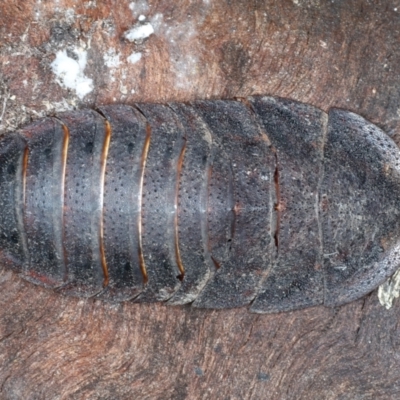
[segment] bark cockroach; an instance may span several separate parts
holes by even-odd
[[[149,302],[162,301],[172,304],[192,303],[196,307],[217,308],[249,306],[251,311],[261,313],[286,311],[318,305],[337,306],[361,297],[373,290],[397,269],[400,263],[399,243],[400,225],[400,153],[394,142],[381,130],[358,115],[339,109],[331,109],[328,114],[312,106],[285,99],[257,96],[235,101],[201,101],[190,103],[115,105],[61,114],[56,118],[45,118],[3,138],[0,143],[0,260],[30,281],[68,294],[117,301]]]

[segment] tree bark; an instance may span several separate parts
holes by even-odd
[[[255,94],[289,97],[327,110],[334,106],[354,111],[382,128],[399,143],[400,133],[400,7],[397,1],[380,0],[373,2],[358,0],[327,2],[316,0],[226,0],[220,1],[196,0],[119,2],[115,0],[77,2],[73,0],[38,2],[31,0],[5,0],[0,7],[0,132],[6,134],[32,119],[64,110],[117,103],[183,101],[198,99],[242,97]],[[360,300],[336,309],[320,307],[294,312],[271,315],[253,315],[243,308],[218,311],[166,306],[162,304],[118,304],[64,297],[24,281],[3,267],[0,271],[0,399],[312,399],[386,399],[400,397],[400,358],[399,303],[388,311],[379,304],[376,291]],[[66,85],[51,63],[64,53],[79,70],[77,82]],[[132,28],[144,33],[145,38],[131,42],[124,36]],[[84,95],[79,83],[86,83],[89,91]]]

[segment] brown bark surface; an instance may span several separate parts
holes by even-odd
[[[114,103],[130,103],[136,101],[170,101],[212,98],[227,98],[257,94],[289,97],[325,109],[336,105],[356,112],[381,127],[393,137],[400,134],[400,5],[399,1],[245,0],[184,0],[92,1],[60,0],[56,1],[6,0],[0,3],[0,130],[4,134],[33,119],[62,110]],[[375,292],[363,299],[337,309],[317,308],[275,315],[251,315],[244,309],[214,311],[150,304],[108,304],[104,302],[63,297],[24,281],[2,267],[0,273],[0,399],[384,399],[400,399],[400,306],[398,302],[389,312],[380,305]],[[64,51],[72,59],[86,53],[87,63],[81,77],[92,80],[92,90],[80,99],[75,90],[62,87],[50,66],[58,51]],[[138,23],[141,14],[155,31],[143,41],[128,42],[123,34]],[[136,63],[127,61],[131,53],[142,54]]]

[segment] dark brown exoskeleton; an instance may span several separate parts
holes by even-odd
[[[56,118],[45,118],[3,138],[0,144],[0,261],[31,281],[69,294],[118,301],[150,302],[163,301],[172,304],[192,303],[196,307],[217,308],[249,306],[251,311],[261,313],[285,311],[317,305],[336,306],[359,298],[373,290],[397,269],[400,263],[399,241],[400,227],[400,153],[393,141],[378,128],[353,113],[333,109],[327,114],[316,108],[290,100],[267,97],[252,97],[238,101],[201,101],[188,104],[137,104],[133,106],[106,106],[99,109],[65,113]]]

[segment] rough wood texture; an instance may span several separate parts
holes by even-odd
[[[288,97],[326,109],[332,106],[340,106],[362,115],[396,138],[400,131],[400,4],[396,1],[370,1],[360,0],[325,2],[316,0],[218,1],[102,1],[37,1],[5,0],[0,6],[0,131],[7,132],[32,118],[69,108],[119,102],[183,100],[202,98],[243,96],[257,93]],[[24,282],[12,273],[0,269],[0,399],[52,399],[57,398],[116,399],[379,399],[398,398],[400,390],[400,336],[398,326],[400,304],[388,311],[379,305],[376,292],[361,300],[337,309],[315,308],[303,311],[267,316],[250,315],[244,308],[217,312],[159,305],[127,304],[118,305],[67,298]],[[51,65],[58,51],[65,51],[65,58],[87,60],[86,68],[76,77],[90,90],[86,95],[71,82],[69,91],[59,84]],[[124,39],[124,33],[136,25],[141,14],[155,31],[147,39],[133,43]],[[79,65],[70,61],[70,69]]]

